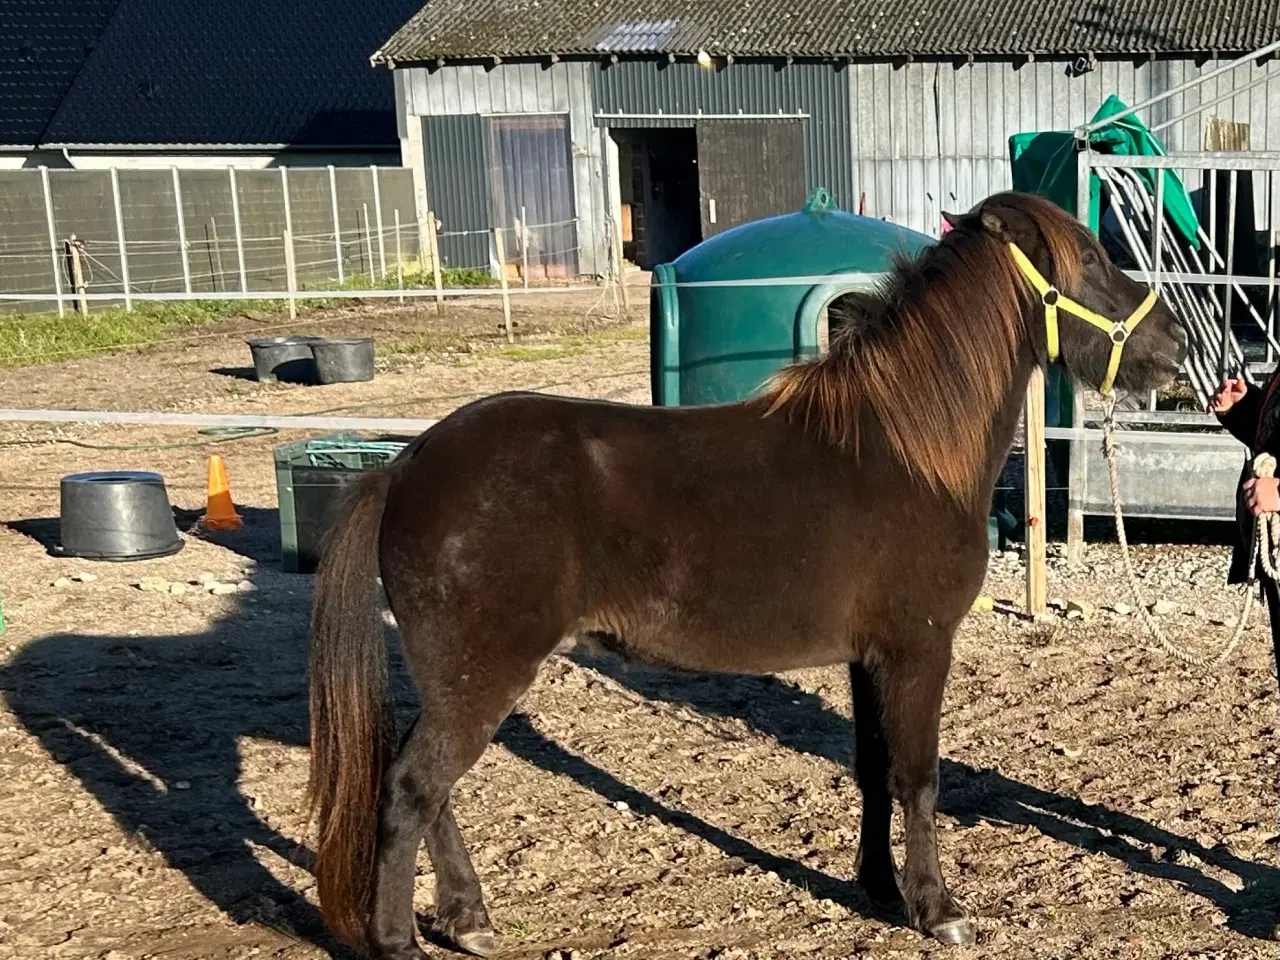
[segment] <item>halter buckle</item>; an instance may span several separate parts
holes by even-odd
[[[1124,322],[1116,322],[1112,327],[1110,333],[1110,337],[1113,343],[1117,345],[1121,345],[1125,343],[1130,335],[1130,331],[1126,327]]]
[[[1050,286],[1041,296],[1043,306],[1055,306],[1060,298],[1061,294],[1059,290],[1054,286]]]

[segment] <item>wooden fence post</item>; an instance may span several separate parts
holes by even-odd
[[[442,271],[440,259],[439,242],[434,211],[428,210],[426,218],[427,224],[427,233],[429,244],[429,253],[432,263],[434,289],[436,290],[436,303],[438,315],[443,313],[442,276]]]
[[[1025,469],[1024,490],[1025,502],[1026,588],[1026,606],[1028,614],[1039,615],[1047,612],[1047,578],[1045,500],[1045,382],[1043,370],[1036,366],[1027,387],[1025,407]]]
[[[614,230],[614,241],[617,279],[624,316],[630,316],[629,294],[627,288],[625,278],[625,264],[623,252],[623,243],[620,228]]]
[[[80,252],[80,241],[73,233],[65,244],[71,264],[71,271],[73,288],[77,298],[77,308],[82,317],[88,317],[89,311],[81,259]]]
[[[297,307],[296,303],[297,281],[295,254],[292,230],[287,227],[283,233],[286,273],[287,292],[289,293],[288,304],[289,318],[294,321],[297,317]]]
[[[495,246],[498,265],[498,272],[502,293],[501,295],[507,343],[514,343],[513,330],[506,264],[505,248],[501,226],[494,229]]]

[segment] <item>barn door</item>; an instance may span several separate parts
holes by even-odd
[[[802,208],[806,195],[804,129],[802,121],[730,121],[699,121],[696,126],[702,229],[703,239],[742,223],[771,216],[794,212]]]

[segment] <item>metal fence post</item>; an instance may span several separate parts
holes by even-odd
[[[367,259],[367,266],[371,282],[375,280],[375,269],[373,255],[372,240],[370,228],[370,223],[367,203],[362,203],[363,222],[362,227],[364,247]]]
[[[192,294],[192,279],[190,266],[188,242],[187,237],[179,171],[174,165],[171,169],[173,187],[184,284],[184,289],[188,296]]]
[[[1238,188],[1238,170],[1232,169],[1229,173],[1229,204],[1227,214],[1227,250],[1224,274],[1233,276],[1235,272],[1235,243]],[[1230,372],[1230,349],[1232,333],[1232,310],[1234,303],[1234,283],[1229,282],[1223,286],[1224,305],[1222,328],[1223,339],[1219,367],[1219,379],[1224,380]]]
[[[344,258],[340,224],[338,199],[336,185],[336,175],[334,166],[330,165],[328,169],[334,238],[337,266],[337,278],[340,285],[345,282]]]
[[[247,275],[244,252],[243,237],[238,194],[236,171],[233,165],[228,168],[236,243],[241,292],[247,292]]]
[[[402,305],[405,301],[403,294],[404,285],[403,272],[403,254],[401,238],[401,220],[398,206],[394,211],[395,250],[396,264],[397,288],[402,292],[398,300]]]
[[[52,202],[48,170],[47,166],[40,166],[40,170],[50,252],[58,314],[62,318],[65,314],[65,306],[61,279],[62,275]]]
[[[522,205],[520,209],[520,226],[518,239],[520,248],[522,285],[527,290],[529,286],[528,240],[530,232],[526,216],[526,208]]]
[[[123,224],[123,218],[118,173],[118,169],[113,166],[110,171],[111,178],[118,248],[121,265],[121,276],[126,310],[132,310],[127,250]]]
[[[1081,439],[1076,438],[1068,441],[1069,447],[1067,522],[1067,562],[1072,565],[1081,563],[1084,552],[1084,500],[1087,482],[1087,452]],[[1076,217],[1087,229],[1091,229],[1090,192],[1092,170],[1088,146],[1077,153]],[[1084,408],[1082,395],[1079,389],[1072,389],[1072,428],[1083,429]]]
[[[285,248],[284,252],[286,271],[287,276],[296,269],[295,252],[293,248],[293,227],[288,172],[288,167],[280,166],[280,173],[285,230]],[[295,281],[291,281],[289,289],[294,291],[296,283],[296,272]],[[290,302],[291,318],[295,313],[292,299]]]
[[[387,272],[384,234],[385,234],[381,200],[379,176],[379,167],[371,165],[376,228],[378,236],[378,247],[380,276],[385,277]]]

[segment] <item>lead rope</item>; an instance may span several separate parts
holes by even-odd
[[[1103,422],[1103,447],[1109,473],[1111,498],[1117,534],[1130,587],[1141,617],[1153,637],[1167,653],[1185,664],[1211,672],[1220,668],[1234,652],[1243,638],[1254,603],[1254,582],[1247,583],[1241,613],[1231,638],[1216,656],[1198,656],[1183,649],[1169,640],[1151,613],[1142,594],[1130,555],[1120,501],[1114,430],[1115,393],[1111,392],[1106,397]],[[1265,574],[1275,580],[1280,562],[1280,514],[1269,513],[1255,519],[1252,550],[1248,568],[1251,575],[1259,561]],[[1274,477],[1277,466],[1276,458],[1262,452],[1253,459],[1253,475],[1257,478]]]

